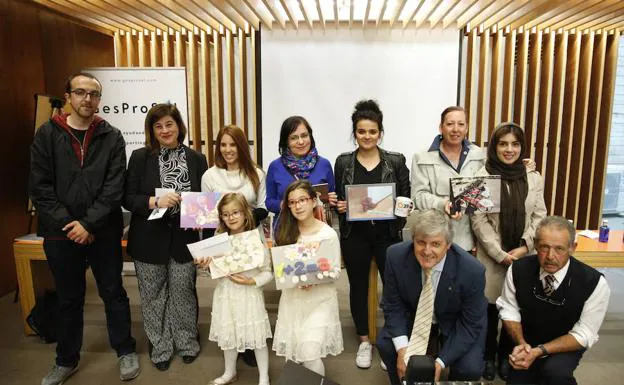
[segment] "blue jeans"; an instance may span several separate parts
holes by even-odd
[[[122,285],[121,273],[123,264],[120,239],[115,237],[97,238],[91,245],[81,245],[69,240],[44,240],[44,250],[53,275],[59,300],[59,321],[56,364],[62,366],[73,367],[78,363],[83,339],[83,322],[86,282],[85,278],[87,263],[91,268],[97,284],[99,295],[103,300],[106,314],[109,343],[119,356],[134,352],[136,343],[131,334],[131,321],[128,297]]]

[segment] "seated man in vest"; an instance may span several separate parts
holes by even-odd
[[[576,248],[574,227],[564,217],[550,216],[541,221],[536,231],[535,243],[537,255],[525,257],[513,263],[507,274],[502,293],[497,302],[503,324],[516,346],[509,358],[511,369],[507,384],[539,384],[550,385],[577,384],[573,374],[585,350],[591,347],[598,339],[598,333],[607,309],[610,290],[602,274],[571,256]]]
[[[449,380],[479,380],[484,368],[484,351],[487,316],[487,301],[484,295],[485,273],[484,267],[471,255],[452,242],[453,232],[448,216],[440,211],[431,209],[414,213],[407,220],[414,239],[390,246],[387,251],[383,305],[385,324],[377,339],[377,346],[381,357],[387,368],[391,385],[399,385],[401,378],[405,377],[406,365],[410,356],[427,354],[437,356],[435,363],[435,380],[439,381],[442,368],[450,366]]]

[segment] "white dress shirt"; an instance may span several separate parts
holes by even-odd
[[[431,276],[433,288],[434,302],[437,289],[444,266],[446,258],[446,254],[436,265],[432,267],[432,274]],[[392,340],[396,351],[406,347],[409,345],[409,340],[407,335],[402,335],[392,338]],[[422,281],[424,284],[425,276],[424,270],[421,269],[421,283]],[[445,366],[443,361],[438,358],[436,361],[439,362],[443,369]],[[437,323],[434,312],[432,323],[433,324]]]
[[[580,345],[587,349],[598,341],[598,333],[607,309],[610,295],[610,290],[604,277],[601,276],[594,290],[590,296],[585,302],[579,319],[568,333],[574,337]],[[496,303],[502,320],[521,322],[521,316],[519,307],[516,298],[516,289],[513,280],[512,270],[514,265],[512,264],[507,273],[501,296],[497,299]],[[555,279],[553,284],[555,291],[563,281],[569,269],[570,262],[569,259],[565,266],[555,273],[553,275]],[[539,277],[543,285],[545,281],[544,277],[549,274],[540,267],[540,272]]]

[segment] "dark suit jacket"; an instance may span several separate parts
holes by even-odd
[[[170,216],[166,213],[163,218],[149,221],[147,219],[151,213],[149,206],[149,197],[155,195],[155,188],[161,187],[158,153],[150,153],[146,147],[134,151],[131,155],[126,176],[126,182],[124,198],[124,207],[132,212],[127,249],[129,255],[139,261],[156,264],[167,264],[170,257],[181,263],[193,260],[186,245],[199,240],[199,235],[197,231],[181,229],[179,215]],[[184,146],[192,191],[201,191],[201,177],[207,169],[207,162],[204,155]]]
[[[487,301],[484,295],[485,269],[475,258],[459,247],[453,244],[447,253],[444,267],[438,283],[434,305],[434,312],[444,343],[439,352],[439,357],[447,366],[451,365],[464,355],[479,340],[480,333],[485,333],[487,318]],[[392,338],[404,335],[410,337],[422,286],[422,270],[414,254],[413,241],[406,241],[388,247],[385,269],[385,281],[383,299],[383,307],[385,319],[385,327]]]

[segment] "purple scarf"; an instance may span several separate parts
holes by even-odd
[[[303,158],[299,158],[292,154],[291,150],[287,149],[287,153],[282,155],[281,160],[284,165],[295,178],[296,179],[307,179],[311,173],[315,166],[318,160],[318,154],[316,148],[312,148]]]

